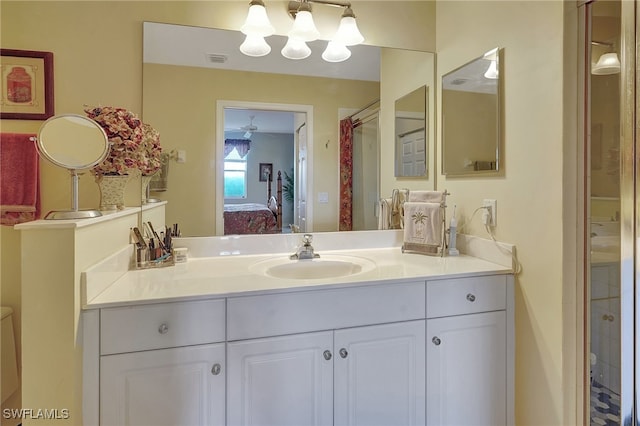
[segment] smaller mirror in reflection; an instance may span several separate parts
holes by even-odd
[[[451,176],[496,173],[499,169],[500,125],[500,58],[502,49],[496,48],[442,77],[442,168],[443,174]]]
[[[427,177],[427,166],[426,125],[427,86],[422,86],[395,101],[395,177]]]

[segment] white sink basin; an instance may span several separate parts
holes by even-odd
[[[299,260],[292,260],[287,257],[278,257],[258,262],[250,266],[250,270],[254,273],[268,276],[276,278],[304,280],[313,279],[324,279],[351,276],[372,270],[376,264],[367,259],[354,256],[330,255],[322,255],[318,258]]]

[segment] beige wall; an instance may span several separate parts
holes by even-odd
[[[473,161],[495,161],[496,155],[496,140],[498,142],[496,108],[496,96],[492,94],[478,93],[454,90],[444,90],[441,98],[442,108],[446,116],[443,126],[443,132],[446,136],[447,144],[443,159],[447,174],[457,174],[473,170]],[[455,110],[455,114],[450,113]]]
[[[505,175],[497,178],[448,178],[438,174],[438,187],[451,191],[451,201],[458,206],[459,226],[465,232],[487,237],[478,214],[471,220],[472,213],[485,197],[498,199],[498,222],[495,238],[516,244],[523,269],[517,280],[516,305],[517,366],[516,421],[519,425],[564,425],[573,383],[564,379],[563,363],[574,361],[563,342],[575,337],[566,332],[568,323],[576,319],[569,314],[573,300],[563,300],[563,288],[575,284],[565,279],[573,266],[562,220],[569,222],[568,207],[576,199],[566,178],[573,166],[566,140],[574,131],[563,122],[566,67],[564,40],[574,29],[568,5],[559,0],[519,2],[440,1],[435,9],[433,2],[354,2],[361,29],[372,44],[438,51],[437,80],[443,74],[496,46],[504,47],[505,109],[504,123],[505,149]],[[2,1],[1,34],[2,48],[54,51],[56,111],[80,113],[83,104],[120,105],[141,113],[142,99],[142,20],[233,28],[240,27],[246,11],[246,2],[20,2]],[[43,165],[43,209],[67,204],[67,173]],[[2,228],[2,294],[20,294],[15,289],[5,291],[5,286],[20,281],[17,265],[7,265],[7,252],[16,252],[16,240],[11,229]],[[37,132],[38,122],[2,121],[2,131]],[[390,139],[383,134],[382,158],[393,158]],[[392,176],[393,161],[382,163],[383,176]],[[437,46],[431,29],[437,20]]]
[[[47,51],[54,52],[55,113],[82,113],[83,105],[114,105],[128,108],[137,113],[142,114],[142,21],[152,21],[236,29],[241,26],[246,15],[248,1],[85,1],[2,1],[0,5],[0,39],[2,48]],[[352,2],[362,32],[367,37],[367,44],[435,51],[435,1],[356,1]],[[20,332],[20,241],[19,234],[10,227],[0,227],[0,252],[2,256],[0,281],[2,302],[17,309],[16,327]],[[44,212],[69,206],[69,181],[67,173],[43,162],[41,166],[42,208]],[[80,181],[80,208],[97,206],[99,197],[97,186],[88,176]],[[315,13],[319,29],[326,35],[336,30],[335,9],[317,7]],[[2,131],[9,132],[37,133],[41,121],[1,120]],[[286,15],[270,12],[272,21],[282,35],[290,24]],[[268,1],[270,11],[284,10],[288,1]],[[134,205],[138,192],[134,186],[128,191],[127,205]]]
[[[563,243],[563,217],[569,217],[568,210],[576,206],[575,177],[570,170],[576,162],[570,147],[575,139],[575,130],[565,116],[564,103],[576,110],[576,99],[564,98],[564,90],[574,83],[563,74],[572,53],[575,64],[577,43],[564,50],[564,38],[577,35],[575,3],[558,1],[444,1],[437,4],[437,78],[495,47],[504,47],[504,113],[504,175],[496,177],[454,178],[438,175],[438,187],[451,191],[451,204],[457,204],[458,228],[465,233],[489,237],[482,224],[480,214],[472,215],[484,198],[497,199],[498,223],[494,233],[497,239],[515,244],[523,268],[516,280],[516,425],[553,425],[570,424],[575,394],[575,383],[564,379],[564,368],[577,364],[570,347],[564,345],[575,337],[575,300],[563,300],[564,290],[576,284],[568,280],[575,265],[567,253],[575,252],[575,241]],[[575,215],[571,224],[575,228]]]
[[[358,109],[379,97],[379,84],[375,82],[271,74],[152,64],[144,64],[144,119],[160,131],[163,147],[187,151],[187,162],[182,164],[171,162],[169,191],[158,196],[170,201],[167,206],[167,218],[170,222],[177,221],[182,227],[184,235],[195,236],[215,235],[215,209],[223,206],[216,206],[215,164],[216,128],[216,100],[313,105],[313,130],[314,192],[326,192],[332,195],[330,204],[314,204],[314,231],[337,231],[339,170],[339,140],[338,109],[343,108]]]

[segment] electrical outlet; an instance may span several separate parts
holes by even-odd
[[[497,226],[497,201],[494,199],[483,199],[483,207],[487,207],[483,213],[483,223],[492,227]]]

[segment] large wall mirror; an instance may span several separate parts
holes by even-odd
[[[500,79],[503,78],[500,71],[502,49],[497,48],[442,76],[442,173],[448,176],[497,174],[500,169],[501,124]]]
[[[246,194],[236,187],[242,202],[267,204],[269,180],[263,180],[263,167],[271,169],[271,191],[276,195],[278,171],[282,173],[284,192],[292,185],[291,199],[283,196],[283,229],[290,232],[289,221],[307,232],[337,231],[339,227],[340,121],[349,117],[354,124],[354,154],[362,164],[354,167],[353,187],[354,223],[377,223],[375,217],[381,183],[395,179],[391,171],[388,176],[380,176],[380,161],[393,161],[381,159],[383,128],[393,129],[394,121],[381,112],[385,109],[393,110],[394,101],[408,92],[405,87],[394,89],[400,79],[394,70],[416,69],[415,65],[397,60],[405,51],[412,62],[417,56],[430,67],[428,86],[433,87],[434,53],[360,45],[351,47],[352,55],[346,62],[331,64],[318,60],[326,42],[311,42],[312,56],[305,60],[293,61],[282,57],[279,53],[287,37],[269,36],[272,53],[264,57],[252,58],[241,55],[238,48],[245,36],[238,31],[145,22],[144,28],[143,81],[143,118],[160,132],[163,149],[180,153],[185,162],[170,161],[165,191],[152,193],[153,197],[168,201],[166,208],[166,223],[179,223],[184,236],[224,235],[223,207],[236,203],[224,194],[226,187],[226,158],[239,161],[247,157],[246,168],[236,173],[245,175]],[[250,140],[249,155],[242,149],[227,153],[226,140]],[[377,171],[377,176],[362,178],[356,172],[362,170]],[[385,93],[380,90],[382,77],[390,80]],[[232,142],[237,146],[244,146],[244,142]]]
[[[427,87],[424,85],[395,100],[395,177],[426,177],[428,168],[428,161],[427,138],[428,133],[426,117],[427,99]]]

